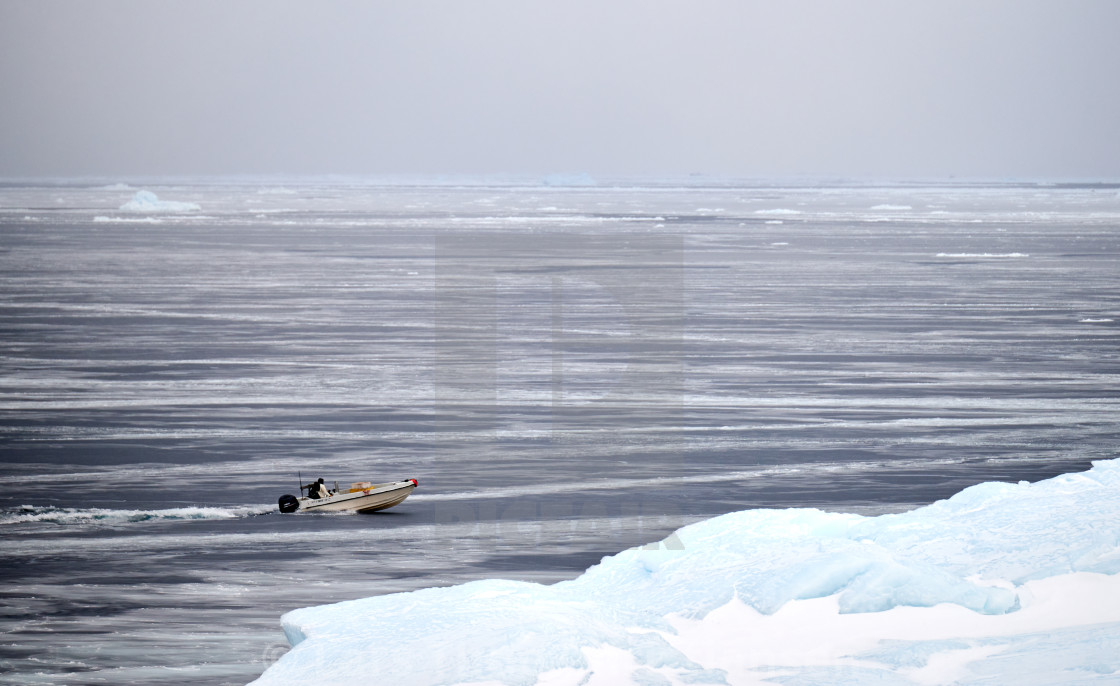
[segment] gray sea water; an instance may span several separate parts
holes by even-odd
[[[809,507],[873,514],[914,508],[984,480],[1038,480],[1117,456],[1120,374],[1120,193],[1115,185],[986,184],[800,187],[689,181],[569,187],[514,183],[154,183],[135,187],[68,183],[0,186],[0,522],[0,684],[241,684],[253,679],[286,650],[279,615],[292,608],[493,577],[549,582],[572,577],[607,554],[660,538],[688,522],[749,507]],[[337,481],[419,479],[420,487],[403,505],[376,515],[279,515],[275,499],[296,490],[299,476]],[[120,210],[140,188],[199,208],[173,212]]]

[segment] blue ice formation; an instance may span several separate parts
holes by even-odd
[[[576,579],[549,585],[503,580],[488,580],[295,610],[282,616],[282,627],[294,648],[253,683],[259,686],[308,682],[363,683],[372,667],[380,681],[418,685],[474,682],[531,686],[544,673],[572,676],[571,683],[589,683],[588,649],[611,648],[633,665],[629,683],[740,683],[724,670],[706,668],[670,644],[673,617],[700,619],[735,600],[769,616],[791,601],[835,597],[841,614],[878,613],[904,605],[931,614],[949,604],[975,613],[977,618],[1017,613],[1027,583],[1082,571],[1115,576],[1120,570],[1120,459],[1095,462],[1092,469],[1035,483],[982,483],[952,497],[909,512],[869,517],[808,509],[750,510],[720,516],[682,528],[657,545],[634,548],[606,558]],[[1061,680],[1075,675],[1120,679],[1120,615],[1111,622],[1012,639],[1004,636],[968,645],[984,654],[1008,651],[1011,643],[1035,641],[1018,654],[1050,650],[1046,660],[1063,662]],[[857,668],[809,666],[797,673],[809,683],[853,683],[885,677],[865,665],[891,671],[885,683],[916,683],[901,677],[939,651],[961,650],[953,641],[880,645]],[[990,671],[1019,670],[1016,682],[1042,673],[1029,660],[1001,665],[998,661],[982,663]]]
[[[120,206],[119,210],[137,212],[184,212],[200,210],[200,206],[196,203],[177,201],[160,200],[155,193],[147,190],[141,190],[136,192],[132,199]]]

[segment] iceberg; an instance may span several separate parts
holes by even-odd
[[[177,201],[160,200],[155,193],[147,190],[141,190],[136,192],[132,199],[120,206],[119,210],[137,212],[179,212],[200,211],[200,206],[196,203]]]
[[[487,580],[293,610],[280,619],[292,649],[252,683],[258,686],[314,682],[362,685],[373,675],[387,683],[537,686],[565,684],[940,683],[1057,683],[1120,679],[1120,459],[1094,462],[1092,469],[1035,483],[983,483],[915,511],[871,517],[812,509],[752,510],[728,514],[683,527],[664,540],[609,556],[574,579],[550,585],[505,580]]]

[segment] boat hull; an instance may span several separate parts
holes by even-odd
[[[311,512],[348,511],[367,513],[387,509],[403,502],[417,486],[412,480],[387,484],[379,484],[369,489],[350,493],[338,493],[326,498],[315,499],[304,497],[298,499],[300,509]]]

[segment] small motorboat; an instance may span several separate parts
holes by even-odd
[[[419,484],[415,478],[401,481],[378,484],[367,482],[354,482],[347,491],[337,488],[321,497],[298,497],[288,494],[279,497],[279,510],[283,513],[289,513],[301,510],[317,512],[338,511],[355,511],[359,513],[367,513],[387,509],[403,502]],[[309,488],[301,485],[301,489]],[[313,489],[308,490],[313,493]]]

